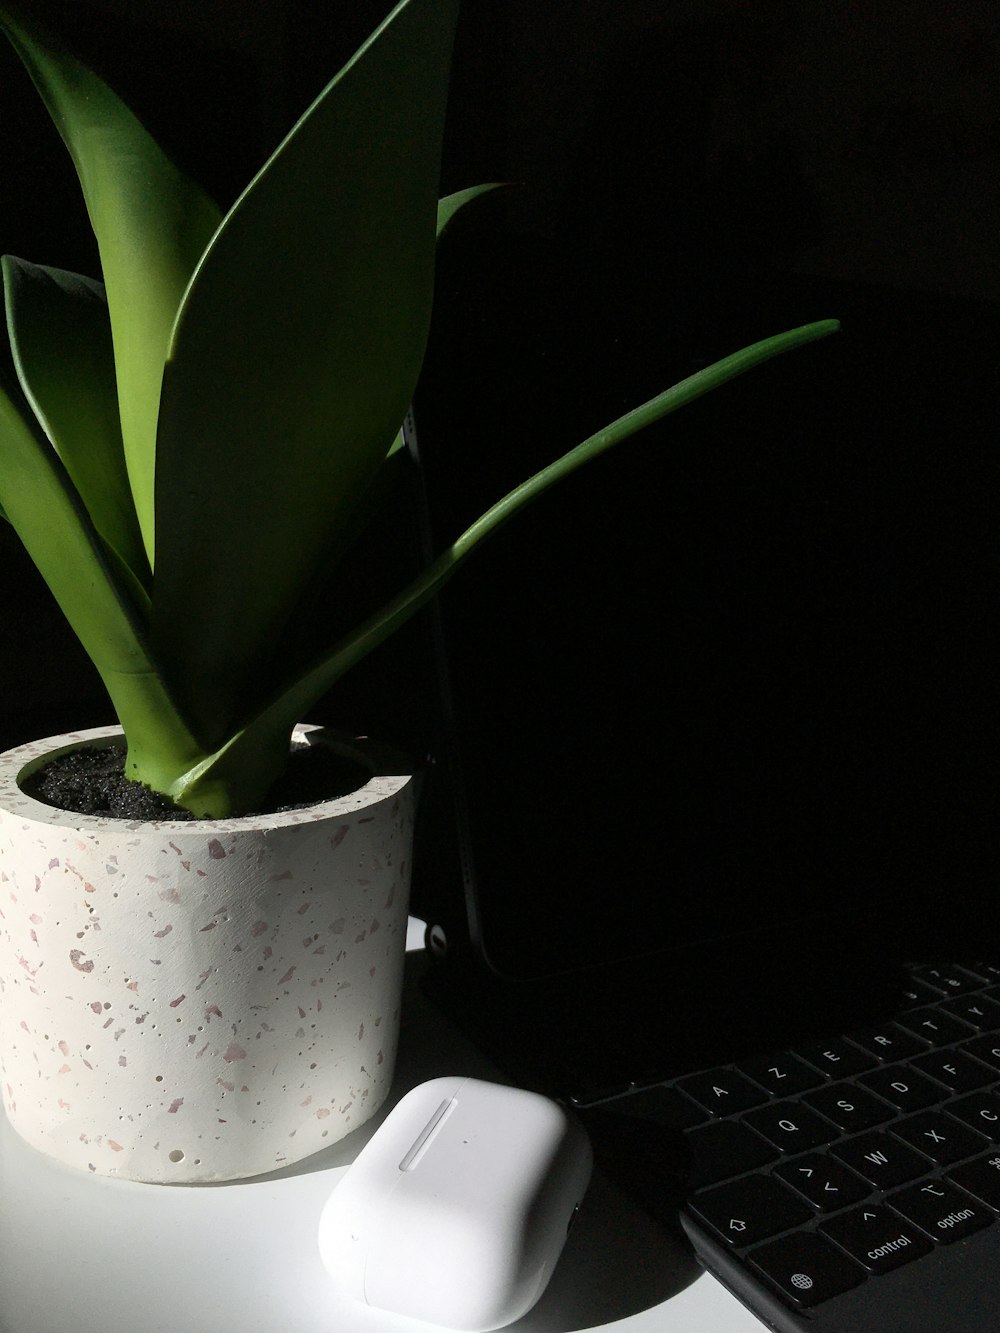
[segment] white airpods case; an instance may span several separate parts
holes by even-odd
[[[484,1333],[514,1321],[534,1305],[546,1287],[589,1181],[592,1159],[588,1138],[578,1123],[558,1104],[538,1094],[469,1078],[453,1077],[434,1079],[412,1090],[399,1102],[335,1188],[321,1215],[319,1247],[326,1268],[357,1300],[376,1307],[452,1328]]]

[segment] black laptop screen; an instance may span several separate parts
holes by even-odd
[[[721,938],[761,935],[776,923],[800,922],[803,939],[815,940],[829,919],[855,912],[859,930],[971,911],[972,897],[995,875],[996,711],[988,632],[979,611],[996,583],[994,499],[984,385],[957,404],[940,390],[943,357],[977,356],[969,331],[997,317],[991,309],[834,284],[801,284],[784,308],[764,312],[761,334],[820,315],[842,317],[841,334],[745,377],[585,469],[508,526],[443,595],[447,656],[463,775],[471,928],[491,964],[507,974],[534,975]],[[525,468],[554,456],[560,423],[546,396],[577,404],[570,416],[615,415],[608,389],[642,394],[620,362],[602,369],[597,352],[570,366],[549,348],[544,369],[557,383],[532,382],[539,351],[512,352],[511,393],[477,414],[481,385],[458,357],[444,399],[431,398],[421,431],[435,525],[454,532],[462,506],[448,484],[470,461],[453,456],[455,439],[474,454],[475,484],[494,499]],[[733,349],[717,335],[717,355]]]

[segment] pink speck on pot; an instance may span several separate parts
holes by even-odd
[[[246,1058],[247,1052],[240,1046],[236,1042],[232,1042],[224,1053],[223,1058],[227,1063]]]

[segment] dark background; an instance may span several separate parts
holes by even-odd
[[[566,932],[567,905],[606,911],[608,951],[674,917],[680,935],[858,896],[883,918],[924,922],[932,936],[962,900],[968,920],[989,909],[996,877],[997,338],[1000,48],[992,3],[666,2],[644,0],[466,0],[458,33],[441,192],[492,179],[519,183],[458,225],[440,259],[435,325],[416,408],[438,545],[511,485],[629,407],[745,342],[815,318],[840,317],[843,332],[739,381],[593,465],[499,536],[442,598],[478,872],[487,904],[515,904],[514,927],[491,940],[498,961],[532,966],[531,940]],[[381,3],[108,0],[40,8],[126,97],[170,150],[225,206],[385,10]],[[8,644],[0,656],[0,739],[5,745],[111,719],[98,682],[9,530],[0,533],[0,573]],[[36,261],[96,274],[96,256],[70,163],[12,54],[0,50],[0,248]],[[425,624],[380,651],[316,710],[316,717],[443,756]],[[438,817],[416,889],[417,903],[457,925],[462,894],[441,895],[454,835]]]

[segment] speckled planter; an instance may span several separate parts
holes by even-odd
[[[24,1140],[64,1163],[104,1175],[161,1183],[235,1179],[280,1168],[327,1146],[362,1124],[378,1109],[390,1086],[397,1039],[407,916],[413,807],[412,777],[365,742],[334,742],[373,773],[366,785],[350,795],[297,811],[219,821],[137,823],[61,812],[24,794],[17,780],[59,750],[121,737],[116,728],[101,728],[26,745],[0,756],[0,1070],[6,1114]],[[303,727],[298,734],[315,742],[320,732]]]

